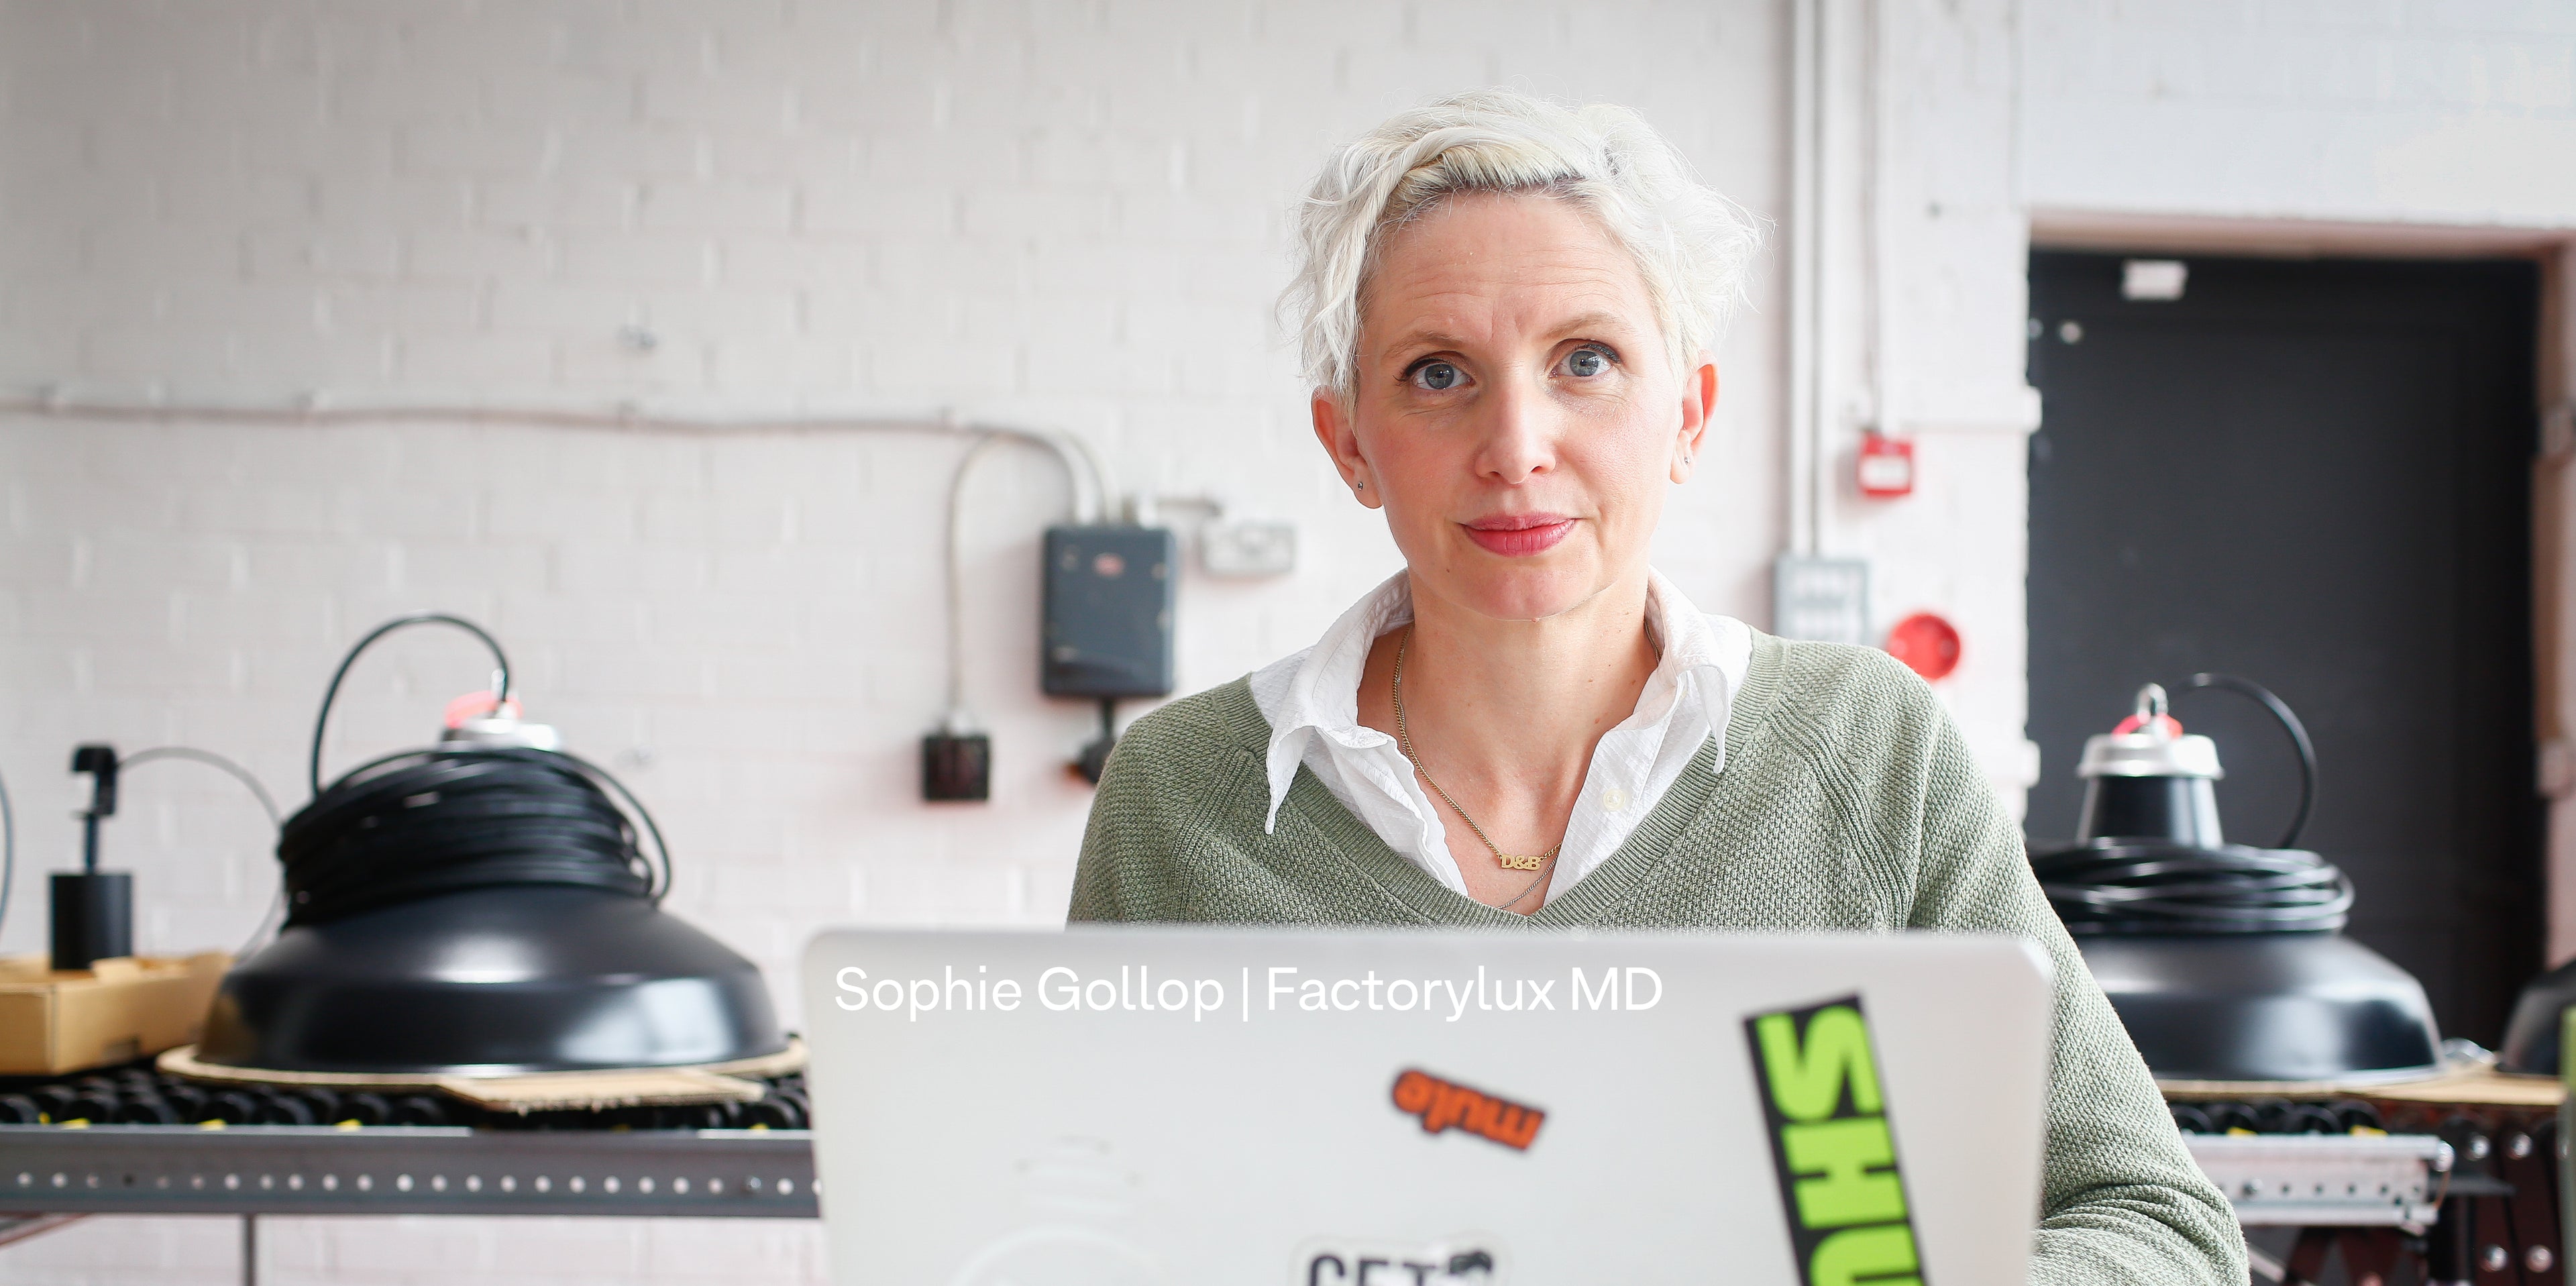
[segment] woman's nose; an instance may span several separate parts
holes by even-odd
[[[1505,381],[1480,407],[1484,421],[1476,467],[1479,474],[1511,485],[1549,471],[1554,465],[1554,426],[1548,401],[1538,389],[1526,387],[1518,381]]]

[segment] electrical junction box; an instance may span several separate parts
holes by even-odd
[[[1173,625],[1178,571],[1178,543],[1169,528],[1096,525],[1050,527],[1044,536],[1041,666],[1041,689],[1050,696],[1112,698],[1168,695],[1174,687]]]

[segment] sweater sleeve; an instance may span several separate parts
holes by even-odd
[[[1153,735],[1133,729],[1117,743],[1105,767],[1088,817],[1068,911],[1068,922],[1105,921],[1152,921],[1166,918],[1155,893],[1158,882],[1151,870],[1138,869],[1149,855],[1171,853],[1176,837],[1170,816],[1170,796],[1155,786],[1156,774],[1146,761],[1153,758]]]
[[[1097,786],[1086,827],[1068,910],[1068,922],[1209,920],[1192,891],[1194,857],[1204,857],[1210,814],[1230,798],[1248,760],[1234,752],[1242,733],[1229,722],[1223,699],[1239,683],[1167,704],[1138,718],[1118,739]]]
[[[2243,1235],[2228,1201],[2191,1160],[2139,1054],[2029,869],[2022,838],[1969,756],[1959,732],[1928,690],[1908,674],[1916,698],[1934,724],[1920,820],[1920,861],[1910,922],[1914,927],[2015,932],[2044,948],[2054,973],[2053,1064],[2047,1116],[2042,1208],[2030,1271],[2032,1283],[2200,1283],[2239,1286],[2248,1279]]]

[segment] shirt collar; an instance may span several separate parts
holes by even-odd
[[[1311,739],[1321,736],[1354,750],[1393,743],[1390,736],[1357,723],[1357,690],[1374,640],[1413,619],[1408,573],[1399,571],[1347,609],[1314,645],[1252,674],[1249,681],[1272,726],[1265,764],[1270,795],[1264,830],[1270,834]],[[1750,661],[1751,633],[1740,621],[1703,615],[1662,574],[1649,569],[1646,626],[1661,655],[1638,702],[1637,716],[1660,720],[1677,700],[1694,699],[1704,708],[1710,730],[1722,737],[1734,693]]]

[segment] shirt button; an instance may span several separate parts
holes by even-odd
[[[1600,805],[1606,812],[1617,813],[1624,812],[1631,802],[1630,794],[1622,788],[1612,787],[1603,792],[1600,798]]]

